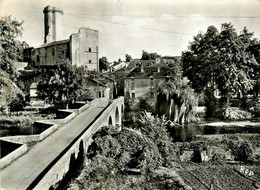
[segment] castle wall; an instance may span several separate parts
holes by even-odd
[[[71,56],[70,54],[71,60],[73,65],[82,66],[87,70],[94,71],[98,71],[98,47],[99,35],[97,30],[95,30],[87,28],[80,28],[78,33],[76,34],[72,34],[70,38],[70,46],[71,52],[70,50]]]
[[[69,47],[68,43],[62,43],[54,45],[43,47],[37,49],[36,48],[33,56],[33,62],[35,66],[48,66],[60,64],[69,57]]]

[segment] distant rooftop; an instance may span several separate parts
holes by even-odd
[[[172,71],[169,68],[165,67],[160,67],[160,72],[158,72],[158,67],[145,67],[143,68],[143,72],[141,72],[141,68],[139,67],[137,68],[136,68],[130,72],[130,73],[125,76],[125,78],[132,78],[130,77],[138,78],[142,78],[155,77],[155,78],[171,76],[172,75]]]

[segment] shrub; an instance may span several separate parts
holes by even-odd
[[[238,161],[252,161],[254,156],[254,149],[252,145],[249,141],[243,140],[227,140],[227,144],[228,146],[231,150],[233,155],[234,155],[234,159]]]
[[[243,110],[241,110],[237,108],[231,107],[229,107],[225,109],[222,114],[224,119],[236,120],[239,119],[248,119],[252,118],[252,117],[251,113]]]
[[[251,113],[252,111],[253,116],[259,118],[260,116],[260,102],[255,102],[255,106],[250,109]]]

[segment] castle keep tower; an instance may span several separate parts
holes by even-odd
[[[62,39],[62,33],[61,16],[63,15],[63,11],[62,10],[55,7],[48,6],[46,7],[45,7],[43,12],[44,14],[44,35],[44,43],[48,43],[60,40]]]

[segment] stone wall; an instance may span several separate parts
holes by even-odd
[[[32,56],[32,59],[33,65],[38,66],[49,66],[53,65],[62,64],[65,59],[69,58],[69,44],[68,40],[63,40],[65,41],[56,42],[56,43],[52,45],[48,45],[40,47],[36,49],[35,50]]]
[[[11,163],[16,159],[26,153],[28,149],[28,146],[25,144],[24,144],[18,148],[11,153],[0,159],[0,169],[2,169]]]
[[[99,38],[99,34],[97,30],[95,30],[87,28],[80,28],[78,33],[76,34],[72,34],[70,38],[70,50],[71,48],[70,54],[71,60],[73,65],[82,66],[84,66],[86,70],[95,71],[93,70],[97,71],[99,70],[98,65],[98,55],[99,49],[98,51]]]

